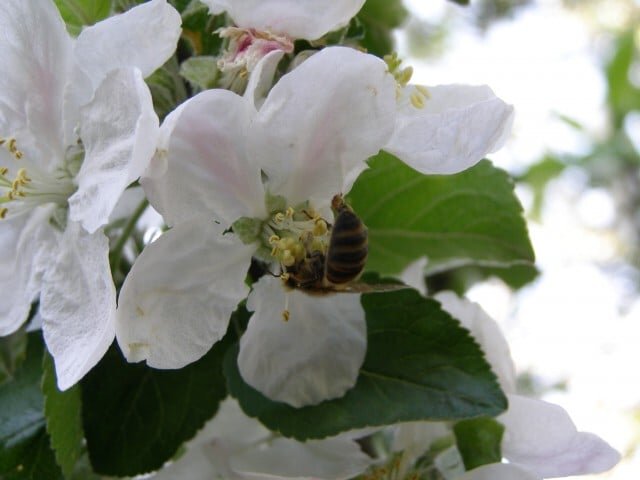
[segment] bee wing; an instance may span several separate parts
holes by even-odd
[[[403,284],[391,283],[380,283],[376,284],[358,283],[351,283],[339,289],[333,290],[337,292],[350,293],[367,293],[380,292],[395,291],[410,288],[412,288],[408,286]]]

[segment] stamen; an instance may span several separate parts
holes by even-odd
[[[293,207],[288,207],[285,213],[286,217],[292,220],[295,213],[295,209],[294,211]]]
[[[417,92],[415,92],[410,95],[410,101],[413,106],[418,109],[422,109],[425,105],[423,96]]]
[[[4,207],[0,208],[0,219],[4,219],[5,218],[8,211],[8,209]]]
[[[268,241],[270,245],[274,245],[278,243],[280,241],[280,237],[279,236],[274,234],[269,237]]]
[[[313,231],[313,235],[316,236],[321,236],[327,233],[328,229],[327,224],[323,219],[317,219],[315,223]]]
[[[280,224],[284,222],[285,218],[284,214],[281,212],[279,212],[274,215],[274,221],[276,224]]]
[[[290,314],[289,310],[285,309],[282,313],[283,320],[286,322],[288,322],[290,318]]]
[[[420,93],[427,99],[431,99],[431,95],[427,87],[423,85],[414,85],[415,89]]]

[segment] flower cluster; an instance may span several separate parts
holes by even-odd
[[[369,356],[368,329],[375,307],[366,307],[365,295],[385,287],[364,286],[354,281],[365,267],[370,232],[347,201],[350,192],[374,156],[386,151],[418,176],[455,174],[469,169],[503,145],[510,131],[514,110],[485,86],[411,84],[411,72],[394,53],[381,58],[350,45],[328,44],[327,33],[348,29],[365,0],[327,2],[282,0],[203,1],[212,16],[226,19],[225,26],[210,33],[223,41],[216,60],[220,88],[202,90],[189,85],[192,96],[174,107],[160,124],[146,79],[175,55],[186,10],[179,12],[165,0],[152,0],[84,28],[76,38],[70,36],[53,1],[7,1],[0,11],[2,74],[0,78],[0,249],[0,336],[14,334],[30,319],[29,329],[41,328],[48,353],[53,357],[58,388],[63,392],[82,380],[103,357],[115,339],[124,358],[157,369],[179,369],[195,363],[227,341],[238,343],[237,359],[227,352],[224,369],[237,368],[242,383],[266,403],[300,411],[327,406],[357,391]],[[349,478],[365,473],[376,476],[388,458],[400,459],[401,478],[408,477],[431,444],[414,439],[450,435],[447,424],[372,421],[379,429],[349,432],[304,442],[280,436],[241,412],[242,398],[225,400],[211,424],[189,444],[183,457],[155,474],[155,478],[245,478],[268,474],[274,478]],[[499,392],[492,368],[509,400],[509,409],[497,419],[507,427],[501,451],[510,464],[492,464],[464,473],[458,478],[532,478],[603,471],[617,462],[617,454],[597,436],[579,433],[559,408],[515,395],[513,367],[502,335],[487,317],[462,301],[445,294],[434,297],[477,338],[488,360],[478,359],[487,390]],[[138,180],[150,205],[159,213],[168,230],[140,251],[124,252],[130,264],[121,272],[120,260],[138,216],[133,217],[110,255],[122,194]],[[354,440],[394,431],[391,457],[366,455]],[[453,408],[453,419],[470,416]],[[414,420],[429,420],[428,415],[411,414]],[[465,336],[471,350],[478,346]],[[243,310],[249,320],[237,320]],[[388,293],[403,286],[386,286]]]

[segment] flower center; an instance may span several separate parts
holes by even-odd
[[[384,56],[384,60],[388,67],[389,74],[392,74],[396,81],[396,95],[399,100],[402,96],[403,90],[408,87],[410,81],[413,73],[412,66],[401,68],[402,61],[395,51],[391,54]],[[413,91],[409,96],[409,100],[412,106],[418,109],[422,109],[424,106],[426,101],[430,98],[430,94],[427,88],[422,85],[412,85]]]
[[[228,27],[217,30],[220,38],[229,39],[225,55],[218,60],[218,67],[223,74],[220,81],[221,85],[236,92],[242,92],[248,80],[248,75],[262,58],[272,51],[281,50],[287,53],[293,52],[294,47],[292,39],[285,35],[279,35],[271,32],[235,27]]]
[[[18,147],[15,138],[0,138],[0,145],[10,153],[12,160],[8,166],[0,166],[0,219],[18,215],[39,205],[50,203],[55,204],[66,210],[67,200],[76,188],[72,181],[73,173],[70,169],[77,160],[77,156],[70,157],[64,164],[64,168],[60,168],[52,173],[45,172],[33,165],[26,164],[23,158],[24,154]]]

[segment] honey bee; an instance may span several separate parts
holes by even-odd
[[[351,207],[346,204],[341,195],[337,193],[332,200],[332,208],[335,217],[326,254],[316,251],[309,254],[296,265],[287,269],[288,278],[287,283],[291,288],[300,288],[314,293],[331,292],[365,292],[395,290],[406,287],[400,284],[384,284],[372,285],[355,282],[364,269],[368,254],[368,233],[367,228]]]

